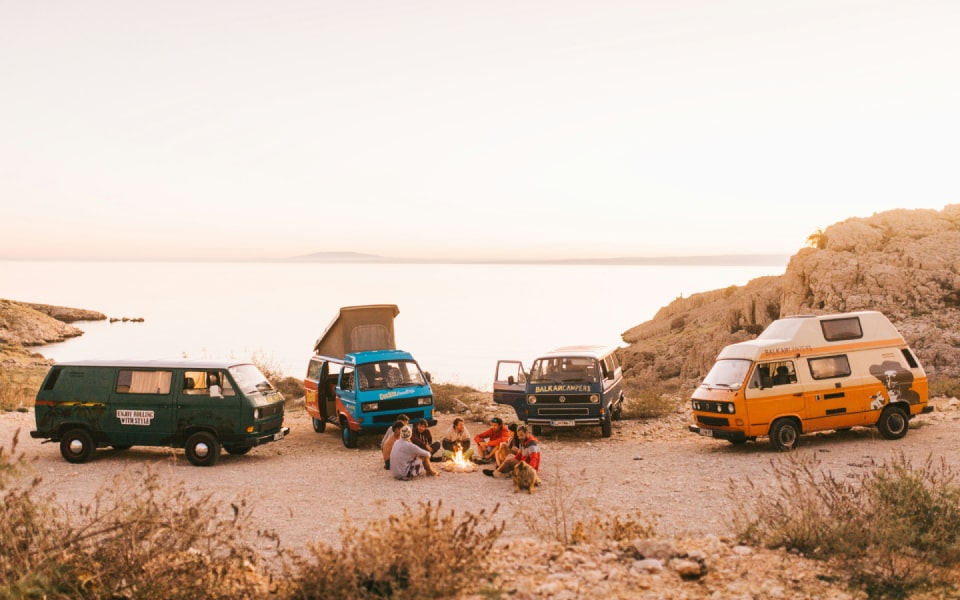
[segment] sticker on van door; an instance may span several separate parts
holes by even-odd
[[[154,417],[154,411],[150,410],[121,410],[117,409],[116,414],[122,425],[128,425],[149,426]]]

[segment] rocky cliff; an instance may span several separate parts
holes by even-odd
[[[33,346],[63,341],[83,334],[82,330],[69,324],[78,321],[104,320],[107,316],[98,312],[87,310],[11,301],[0,299],[0,346],[9,348]]]
[[[824,314],[860,310],[878,310],[888,315],[918,355],[931,379],[960,376],[960,204],[948,205],[942,210],[895,210],[840,222],[810,236],[811,246],[793,255],[783,275],[754,279],[744,286],[733,286],[678,299],[660,310],[652,319],[623,333],[622,338],[628,345],[623,355],[626,375],[648,381],[661,380],[690,386],[705,374],[724,345],[753,338],[779,316],[802,314]]]

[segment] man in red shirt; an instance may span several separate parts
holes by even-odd
[[[509,430],[503,426],[503,422],[499,417],[495,417],[490,420],[491,427],[487,430],[480,433],[473,438],[476,445],[476,453],[474,456],[475,462],[488,463],[493,459],[494,452],[501,443],[509,443],[511,435]]]

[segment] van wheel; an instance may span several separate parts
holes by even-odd
[[[902,438],[906,435],[909,425],[909,420],[906,413],[902,408],[895,406],[888,406],[882,413],[878,422],[878,428],[881,434],[885,439],[894,440]]]
[[[326,428],[326,421],[321,419],[313,418],[312,423],[314,431],[318,433],[323,433]]]
[[[86,429],[78,428],[67,431],[61,438],[60,443],[60,450],[63,457],[67,462],[77,464],[86,462],[89,458],[95,448],[93,438]]]
[[[531,431],[534,436],[540,436],[542,433],[542,426],[538,425],[532,425]]]
[[[794,450],[797,447],[800,433],[796,422],[791,419],[781,419],[775,421],[770,431],[770,440],[775,449],[781,452],[786,452]]]
[[[611,413],[608,409],[605,413],[603,418],[601,422],[601,429],[602,437],[607,438],[612,436],[612,430]]]
[[[233,446],[224,446],[224,448],[229,454],[234,455],[244,455],[248,453],[253,447],[247,446],[239,446],[241,447]]]
[[[213,466],[217,462],[220,451],[220,445],[216,437],[211,433],[204,431],[193,433],[187,440],[185,446],[185,452],[189,462],[196,466]]]
[[[346,419],[341,419],[340,423],[342,430],[342,440],[345,447],[349,449],[357,448],[358,444],[358,433],[350,429]]]

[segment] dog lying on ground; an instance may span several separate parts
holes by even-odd
[[[534,493],[534,488],[540,485],[537,471],[531,466],[524,462],[519,462],[512,471],[512,477],[514,484],[514,492],[517,493],[522,489],[526,489],[530,495]]]

